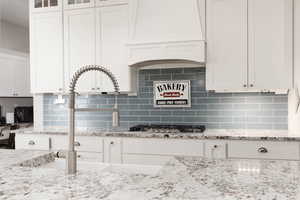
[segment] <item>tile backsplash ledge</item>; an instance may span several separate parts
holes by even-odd
[[[176,68],[172,69],[161,69],[141,70],[139,73],[139,87],[138,96],[119,95],[118,99],[118,103],[120,111],[120,127],[116,129],[111,127],[111,112],[89,113],[76,113],[76,127],[81,130],[118,131],[128,130],[132,126],[139,124],[181,124],[194,125],[205,124],[207,128],[224,129],[287,129],[288,107],[288,99],[287,95],[278,95],[271,93],[266,94],[260,93],[213,93],[205,91],[205,68]],[[153,82],[158,80],[191,80],[191,84],[192,108],[153,108]],[[67,129],[68,123],[68,104],[53,104],[57,96],[51,95],[44,95],[44,124],[45,130],[53,128]],[[76,102],[78,107],[109,107],[113,106],[114,100],[113,96],[88,95],[90,96],[78,96]]]

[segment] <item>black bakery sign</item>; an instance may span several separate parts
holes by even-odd
[[[179,81],[154,81],[154,107],[191,107],[190,82],[189,80],[183,80]]]

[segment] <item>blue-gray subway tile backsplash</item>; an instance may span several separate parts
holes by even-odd
[[[271,93],[214,93],[205,91],[205,68],[176,68],[172,69],[162,69],[140,70],[139,75],[139,87],[138,96],[134,96],[120,95],[117,99],[120,111],[120,127],[117,129],[111,127],[111,121],[112,117],[110,112],[94,113],[78,113],[76,116],[76,126],[80,128],[86,128],[105,131],[118,130],[127,130],[132,126],[139,124],[178,124],[197,125],[201,124],[205,125],[209,128],[226,129],[287,129],[288,103],[288,99],[287,95],[278,95]],[[153,82],[158,80],[191,80],[192,104],[192,108],[153,108]],[[54,103],[56,96],[52,95],[44,95],[44,124],[45,128],[58,127],[66,128],[68,124],[68,107],[66,102],[64,105]],[[114,96],[108,95],[85,95],[77,97],[76,104],[82,107],[113,107],[115,100]]]

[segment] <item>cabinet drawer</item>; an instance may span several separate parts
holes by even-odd
[[[97,152],[103,152],[103,139],[99,137],[89,136],[76,136],[75,139],[75,150],[78,151]],[[67,150],[68,148],[68,137],[66,136],[62,136],[58,135],[56,136],[51,136],[51,149],[54,150]]]
[[[59,151],[60,150],[67,150],[68,146],[68,137],[66,136],[58,135],[54,135],[56,136],[51,136],[51,144],[50,146],[51,150]]]
[[[102,153],[98,153],[84,152],[77,152],[77,157],[78,161],[94,162],[103,162],[103,155]]]
[[[124,139],[123,142],[123,153],[128,154],[136,154],[169,155],[175,155],[196,156],[203,156],[203,142],[198,140],[167,139]]]
[[[206,140],[205,143],[205,149],[204,153],[205,157],[210,158],[218,158],[223,159],[227,158],[227,142],[214,140]]]
[[[228,157],[231,158],[248,158],[253,159],[251,158],[262,159],[273,159],[294,160],[299,160],[299,144],[295,142],[270,142],[264,141],[266,142],[254,141],[230,141],[228,145]]]
[[[89,136],[78,136],[76,137],[75,138],[75,150],[78,151],[96,152],[103,152],[103,139],[99,137]]]
[[[49,137],[45,135],[18,135],[17,133],[15,140],[15,148],[18,149],[25,149],[42,150],[49,150]]]

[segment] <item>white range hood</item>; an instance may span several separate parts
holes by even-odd
[[[132,66],[140,63],[152,61],[177,60],[190,61],[200,63],[205,63],[206,57],[205,28],[205,0],[130,0],[130,31],[128,48],[129,46],[129,65]]]

